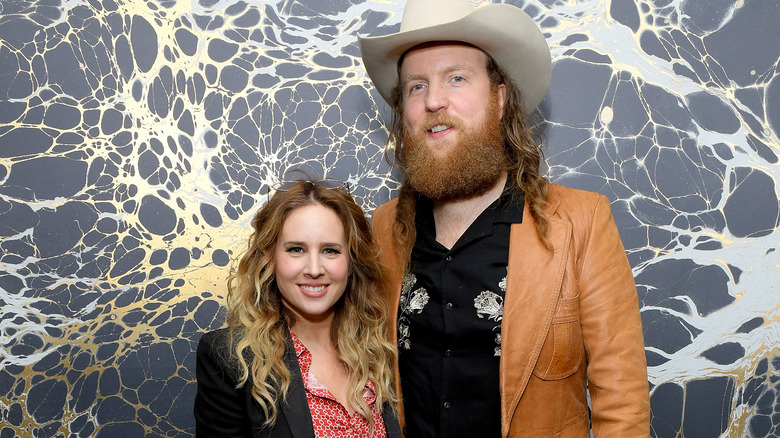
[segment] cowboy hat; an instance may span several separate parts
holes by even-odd
[[[423,43],[437,41],[455,41],[471,44],[490,54],[501,68],[511,77],[521,92],[526,113],[534,110],[544,97],[550,82],[551,72],[551,54],[546,41],[540,29],[530,17],[518,7],[506,4],[491,4],[473,7],[470,0],[407,0],[399,33],[375,37],[358,37],[361,56],[368,74],[383,99],[388,102],[398,78],[397,69],[399,60],[408,49]]]

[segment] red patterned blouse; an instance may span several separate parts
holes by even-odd
[[[369,421],[357,412],[350,416],[347,410],[317,378],[310,370],[312,359],[311,353],[295,335],[290,330],[303,379],[308,403],[313,423],[315,438],[339,438],[343,437],[354,438],[368,437],[373,438],[386,438],[386,432],[380,409],[376,406],[375,386],[368,380],[362,397],[370,407],[374,422],[373,434],[369,435]]]

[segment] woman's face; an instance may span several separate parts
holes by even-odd
[[[343,224],[334,211],[319,204],[298,207],[290,213],[284,223],[276,244],[274,253],[276,282],[281,293],[283,305],[296,315],[298,322],[304,320],[312,323],[329,321],[333,318],[335,304],[344,293],[349,275],[349,252]]]

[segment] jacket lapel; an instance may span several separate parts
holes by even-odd
[[[388,402],[383,407],[382,411],[382,415],[385,426],[387,438],[402,438],[401,432],[398,419],[392,408]]]
[[[281,408],[293,438],[314,438],[314,433],[311,415],[309,409],[302,377],[298,361],[292,341],[288,335],[284,361],[291,374],[290,378],[291,380],[286,402],[281,403]]]
[[[522,223],[512,225],[511,229],[507,284],[502,325],[502,350],[500,362],[502,407],[502,433],[507,437],[509,421],[526,387],[549,330],[562,284],[571,238],[571,225],[554,217],[553,213],[559,202],[556,198],[550,197],[547,212],[550,224],[548,236],[554,250],[553,254],[546,249],[536,234],[535,223],[526,202]]]

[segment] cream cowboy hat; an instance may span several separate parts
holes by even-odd
[[[524,106],[527,113],[533,111],[543,99],[550,82],[551,72],[551,53],[541,30],[531,18],[518,7],[506,4],[491,4],[473,7],[470,0],[407,0],[399,33],[375,37],[358,37],[361,55],[368,74],[382,97],[389,102],[392,90],[398,80],[397,65],[400,58],[407,50],[422,43],[436,41],[455,41],[469,43],[490,54],[498,64],[515,82],[522,94]]]

